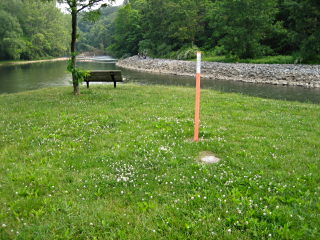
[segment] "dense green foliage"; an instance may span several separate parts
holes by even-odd
[[[11,0],[9,1],[0,1],[0,59],[34,59],[52,56],[59,56],[66,55],[69,45],[69,31],[68,26],[70,18],[63,14],[60,10],[55,7],[55,3],[51,1],[31,0]]]
[[[199,48],[211,57],[220,56],[225,56],[229,59],[240,59],[255,58],[263,56],[291,55],[298,62],[320,62],[320,1],[316,0],[239,0],[235,1],[221,0],[130,0],[117,11],[116,15],[102,17],[109,20],[101,20],[92,27],[104,31],[103,40],[100,40],[101,33],[97,35],[94,31],[88,35],[92,37],[99,36],[93,46],[99,48],[119,57],[129,55],[133,55],[142,52],[152,56],[179,58],[193,58],[194,50]]]
[[[122,7],[109,7],[101,10],[101,17],[94,22],[85,13],[81,13],[79,19],[79,32],[77,50],[81,52],[98,50],[118,57],[122,57],[142,53],[152,56],[182,59],[189,59],[194,57],[195,50],[199,49],[205,52],[206,57],[212,59],[220,57],[234,61],[245,59],[260,58],[264,56],[288,56],[292,58],[291,62],[320,63],[320,1],[315,0],[220,0],[131,0],[125,1]],[[0,59],[30,59],[43,57],[64,55],[69,47],[68,41],[70,28],[68,17],[55,9],[54,1],[33,0],[0,1]]]
[[[272,0],[259,1],[255,0],[241,0],[239,1],[217,1],[217,3],[213,6],[216,7],[210,15],[210,23],[215,35],[218,45],[222,46],[224,51],[229,54],[237,56],[241,58],[252,58],[270,53],[268,47],[262,44],[262,40],[266,39],[267,33],[273,30],[275,21],[276,5],[276,1]]]
[[[114,20],[118,7],[110,7],[106,8],[102,8],[99,13],[99,15],[96,14],[94,18],[90,18],[90,15],[83,13],[80,14],[78,28],[79,26],[79,38],[77,44],[77,50],[80,52],[90,51],[94,51],[97,49],[104,51],[106,47],[111,45],[111,36],[114,30],[114,28],[112,24]],[[96,16],[100,17],[97,20]]]
[[[190,141],[193,135],[193,88],[123,85],[116,89],[99,85],[88,90],[83,89],[81,95],[75,98],[70,92],[69,87],[40,90],[16,94],[0,95],[0,239],[133,239],[137,240],[162,239],[320,239],[319,165],[320,149],[320,105],[263,99],[228,93],[220,93],[210,90],[202,91],[202,117],[200,134],[204,139],[198,143]],[[221,158],[221,163],[214,165],[202,165],[197,162],[197,155],[203,151],[211,151]]]

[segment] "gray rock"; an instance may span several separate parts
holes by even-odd
[[[284,64],[254,64],[232,63],[204,62],[202,64],[202,77],[204,78],[224,80],[257,83],[265,83],[279,85],[284,85],[301,86],[311,88],[320,87],[320,65]],[[129,58],[124,59],[117,62],[117,66],[133,70],[156,73],[180,75],[185,76],[195,76],[196,63],[189,61],[170,60],[164,59],[155,59],[147,58],[145,59],[134,56]]]

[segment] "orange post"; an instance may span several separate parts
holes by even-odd
[[[200,115],[200,90],[201,72],[201,52],[197,52],[197,62],[196,81],[196,88],[195,107],[195,111],[194,130],[194,141],[197,142],[198,142],[199,138],[199,133]]]

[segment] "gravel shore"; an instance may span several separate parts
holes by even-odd
[[[202,62],[202,77],[205,78],[214,79],[255,83],[262,83],[280,85],[302,86],[304,87],[313,88],[320,87],[320,65],[283,64],[254,64],[232,63]],[[185,76],[195,76],[196,62],[187,61],[160,59],[154,59],[148,58],[144,59],[136,56],[117,61],[117,66],[133,70],[155,73],[180,75]]]

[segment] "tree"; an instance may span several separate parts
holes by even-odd
[[[119,10],[114,23],[115,25],[115,32],[113,37],[114,43],[107,49],[114,54],[119,57],[125,56],[128,54],[133,55],[138,53],[139,42],[142,38],[141,25],[141,16],[138,10],[132,8],[131,4],[127,4]]]
[[[24,45],[23,41],[21,41],[22,30],[17,18],[16,18],[8,13],[0,9],[0,58],[8,59],[19,59],[22,51],[24,47]]]
[[[292,55],[302,62],[316,63],[320,61],[320,0],[315,0],[128,0],[109,18],[94,24],[86,24],[83,38],[80,42],[83,49],[98,48],[107,48],[109,54],[119,57],[136,54],[141,51],[155,57],[184,58],[193,57],[192,53],[197,47],[211,55],[227,55],[238,58],[255,58],[264,55]]]
[[[67,24],[69,17],[56,8],[55,2],[47,0],[20,0],[2,1],[0,0],[0,59],[8,60],[11,59],[22,59],[26,60],[37,59],[44,57],[52,56],[56,57],[66,55],[68,48],[69,36]]]
[[[232,1],[220,0],[215,2],[213,12],[210,12],[213,20],[212,27],[214,30],[214,34],[220,39],[219,42],[221,46],[223,46],[226,52],[241,58],[254,58],[262,55],[268,52],[268,47],[261,44],[262,40],[266,38],[266,33],[276,26],[275,19],[277,11],[277,2],[274,0],[266,0],[262,1],[252,0],[240,0]]]
[[[146,53],[151,56],[172,57],[187,50],[194,49],[195,45],[203,46],[207,42],[208,36],[208,24],[206,18],[206,11],[211,0],[131,0],[118,10],[117,16],[114,22],[113,43],[108,49],[110,53],[116,56],[125,56],[129,54],[137,54],[138,51]]]
[[[104,0],[59,0],[57,1],[61,3],[65,3],[69,6],[69,10],[71,14],[72,18],[72,24],[71,43],[70,48],[71,46],[71,56],[70,63],[67,70],[71,71],[72,75],[72,81],[75,95],[79,95],[80,93],[79,86],[80,80],[84,77],[84,73],[80,70],[76,68],[76,51],[77,29],[77,18],[79,13],[85,10],[88,10],[88,12],[92,12],[92,9],[96,7],[102,7],[107,5],[103,2],[107,2]],[[115,0],[106,0],[109,2],[113,2]]]
[[[78,28],[80,32],[80,37],[77,41],[77,50],[82,52],[87,51],[92,51],[99,50],[105,52],[107,47],[111,45],[112,38],[113,34],[113,29],[114,31],[113,24],[114,20],[117,14],[118,6],[105,8],[101,10],[101,15],[98,21],[94,22],[91,21],[85,17],[85,14],[79,14],[79,21]]]
[[[289,11],[289,19],[291,24],[290,26],[293,31],[294,29],[295,35],[294,40],[299,47],[299,52],[302,62],[319,62],[320,60],[320,2],[319,0],[284,0],[284,4],[285,8]]]
[[[68,49],[69,35],[67,24],[69,17],[63,14],[60,10],[56,8],[55,3],[36,0],[24,0],[23,5],[23,10],[20,11],[17,17],[20,19],[20,23],[23,29],[27,46],[25,51],[22,56],[27,59],[33,59],[51,56],[62,56],[66,54]]]

